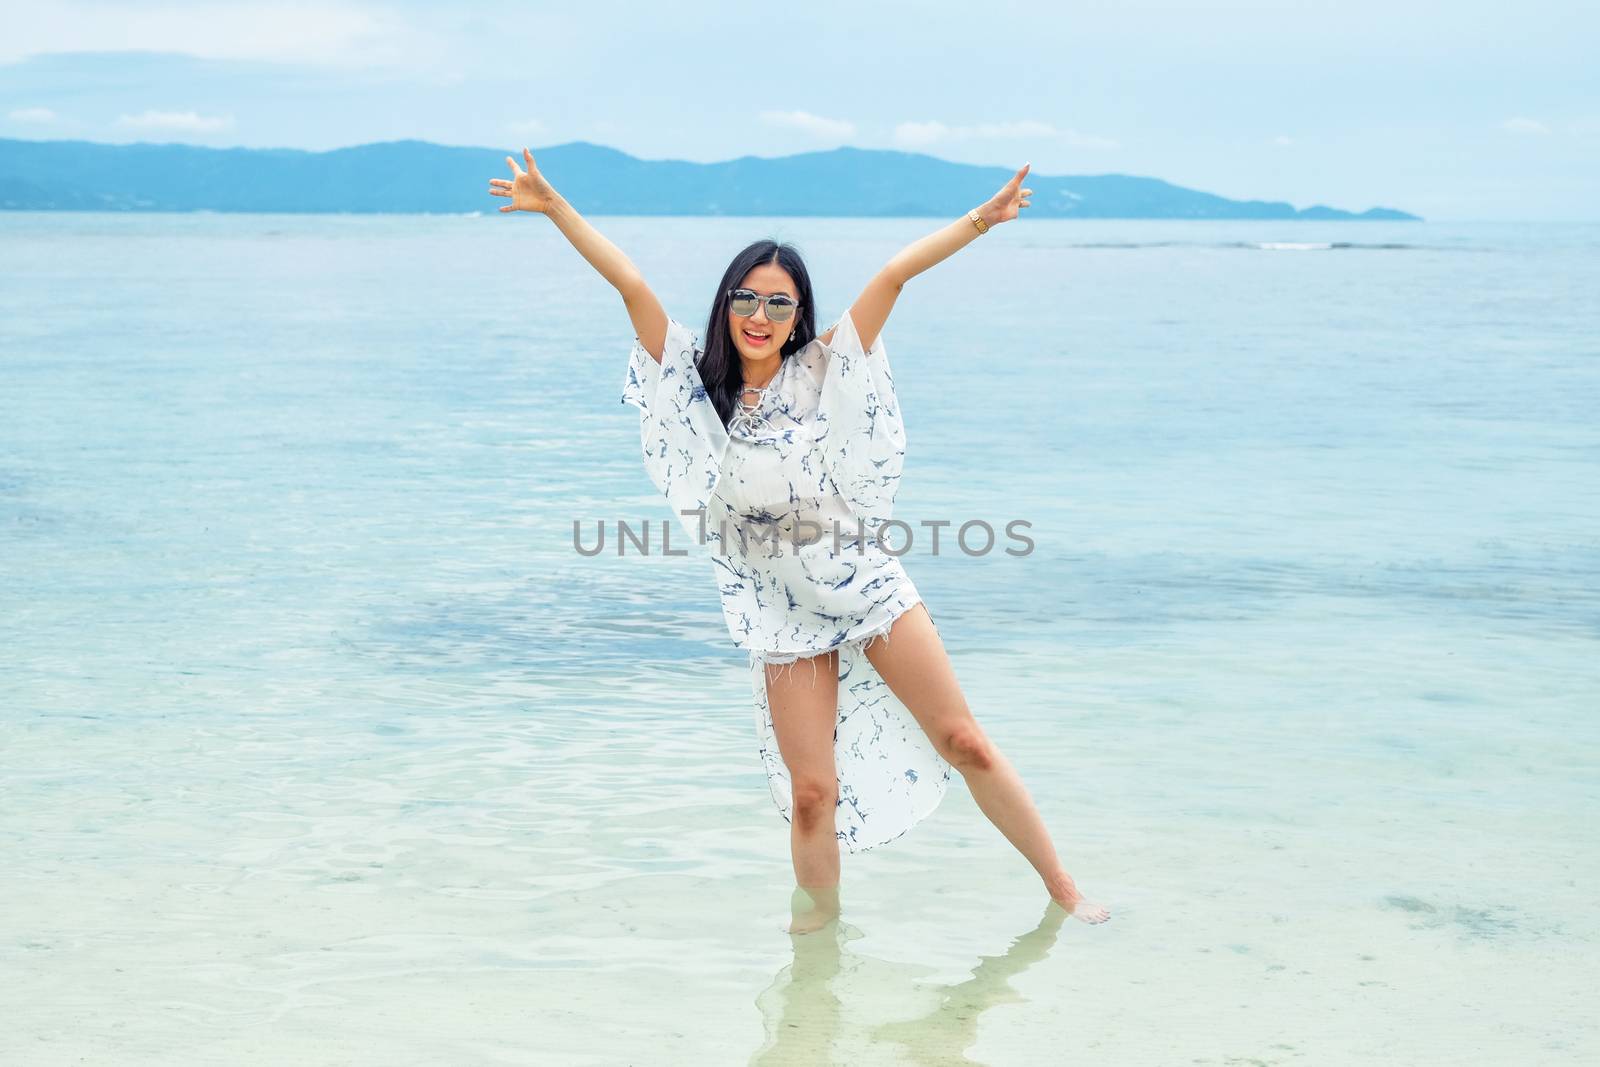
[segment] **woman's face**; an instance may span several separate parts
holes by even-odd
[[[799,311],[783,322],[774,322],[767,317],[764,301],[753,315],[746,317],[737,316],[729,309],[729,329],[738,350],[745,358],[764,359],[778,354],[799,323]],[[735,288],[749,289],[761,295],[783,293],[793,300],[799,301],[798,290],[788,272],[778,265],[768,263],[760,265],[751,270]],[[750,333],[765,334],[767,339],[759,342],[751,337]]]

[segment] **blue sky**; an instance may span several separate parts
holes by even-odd
[[[953,160],[1016,167],[1029,160],[1039,174],[1143,174],[1226,196],[1362,209],[1383,204],[1438,220],[1600,220],[1600,4],[1569,2],[1166,2],[1131,0],[1096,5],[906,2],[663,5],[659,3],[458,5],[331,0],[317,3],[0,0],[0,137],[323,149],[404,137],[509,150],[587,139],[643,157],[706,161],[850,146],[914,150]]]

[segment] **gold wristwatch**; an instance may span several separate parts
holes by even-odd
[[[981,218],[976,209],[969,210],[968,217],[976,227],[980,235],[987,232],[989,226]]]

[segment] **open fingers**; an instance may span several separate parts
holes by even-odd
[[[513,157],[507,155],[506,160],[512,171],[516,176],[521,177],[524,172],[522,170],[517,164]]]

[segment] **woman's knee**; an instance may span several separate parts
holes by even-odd
[[[795,818],[802,829],[809,829],[816,825],[832,823],[839,796],[837,780],[825,780],[813,777],[803,777],[791,780],[791,788]]]
[[[942,743],[942,756],[946,761],[963,770],[987,770],[994,764],[995,750],[993,744],[975,720],[969,718],[943,730],[939,733]]]

